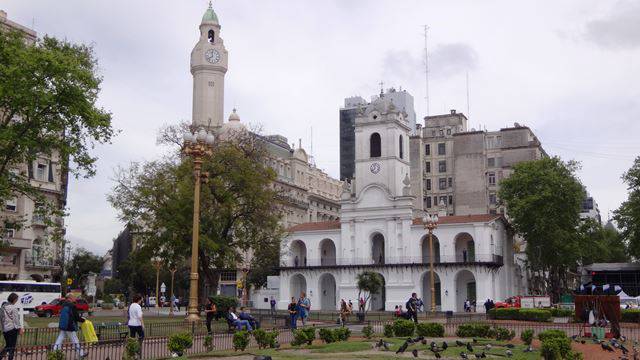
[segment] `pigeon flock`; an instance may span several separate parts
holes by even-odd
[[[446,350],[451,346],[463,348],[459,355],[460,359],[482,359],[487,358],[487,353],[495,347],[504,347],[506,348],[502,356],[510,358],[513,354],[512,348],[515,347],[511,344],[503,345],[495,345],[487,344],[482,347],[475,338],[471,342],[466,343],[457,339],[454,345],[450,345],[445,341],[439,344],[434,341],[430,341],[428,350],[438,359],[442,358],[442,352]],[[427,345],[428,341],[423,336],[415,338],[407,338],[394,353],[399,354],[410,352],[416,359],[419,355],[419,350],[414,348],[409,351],[410,347],[415,344]],[[389,351],[392,344],[380,338],[374,345],[374,349]],[[527,351],[534,351],[531,347]],[[495,350],[491,355],[496,355]]]

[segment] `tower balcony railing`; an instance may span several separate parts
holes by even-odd
[[[305,258],[297,261],[288,259],[282,262],[281,269],[327,268],[338,267],[371,266],[371,267],[389,265],[417,265],[430,266],[430,256],[413,256],[393,257],[387,256],[382,258],[372,259],[371,257],[361,258],[356,257],[340,258]],[[502,255],[492,254],[470,254],[466,256],[459,254],[453,255],[439,255],[433,258],[434,265],[438,266],[459,265],[463,266],[468,265],[478,265],[501,266],[505,264]]]

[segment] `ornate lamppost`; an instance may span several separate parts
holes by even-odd
[[[431,307],[431,311],[434,315],[436,311],[435,286],[434,279],[435,275],[434,268],[433,238],[433,230],[437,228],[438,222],[438,218],[437,214],[431,215],[427,214],[427,215],[423,217],[423,222],[424,228],[428,231],[429,239],[429,252],[430,274],[430,287]]]
[[[202,172],[202,166],[205,156],[210,156],[212,153],[212,148],[215,140],[214,135],[201,128],[197,133],[186,132],[183,137],[184,140],[183,153],[192,158],[194,166],[194,177],[195,181],[194,192],[194,204],[192,234],[192,248],[191,261],[190,284],[189,303],[187,321],[195,321],[199,320],[198,301],[198,258],[200,199],[200,185],[203,178],[207,178],[208,174]]]
[[[159,277],[160,269],[162,265],[162,260],[158,257],[153,257],[151,261],[156,270],[156,298],[155,307],[157,308],[160,302],[159,293]]]
[[[170,298],[172,302],[170,309],[170,316],[173,316],[174,310],[173,297],[174,299],[174,279],[175,273],[177,270],[176,266],[174,265],[173,264],[170,268],[171,276],[171,287],[170,291],[171,293]]]

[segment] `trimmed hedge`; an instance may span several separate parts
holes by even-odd
[[[431,337],[444,337],[444,325],[437,323],[419,323],[416,327],[416,332],[418,336]]]
[[[363,327],[362,332],[365,338],[370,339],[373,337],[374,333],[373,327],[370,325],[366,325],[368,326]]]
[[[529,329],[522,331],[520,338],[526,345],[531,345],[534,336],[534,332],[532,329]]]
[[[546,338],[542,343],[541,348],[541,352],[545,360],[558,360],[573,359],[571,348],[571,340],[565,336],[564,338],[560,337],[556,337]]]
[[[640,309],[622,309],[621,312],[621,322],[629,322],[636,323],[640,322]]]
[[[551,310],[550,308],[551,315],[554,317],[574,317],[574,310],[570,309],[564,309],[552,308]]]
[[[488,324],[472,323],[465,324],[460,324],[456,332],[456,336],[461,337],[468,338],[475,337],[482,338],[486,338],[491,337],[491,328]]]
[[[392,324],[385,324],[383,328],[383,335],[386,337],[393,337],[394,335],[394,328]]]
[[[552,313],[550,310],[542,309],[530,309],[508,308],[494,308],[489,311],[489,315],[492,319],[503,320],[519,320],[528,321],[545,322],[551,320]]]
[[[541,332],[538,334],[538,338],[540,341],[544,341],[550,338],[565,338],[567,337],[565,332],[561,330],[554,329],[550,329]]]
[[[508,329],[501,327],[496,327],[495,330],[495,336],[496,340],[503,340],[508,341],[512,340],[515,336],[515,331],[513,330],[509,331]]]
[[[415,324],[412,320],[399,319],[394,321],[393,328],[396,337],[406,337],[413,336],[415,329]]]

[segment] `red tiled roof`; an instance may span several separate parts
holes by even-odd
[[[330,221],[328,222],[312,222],[299,224],[289,228],[288,230],[289,232],[304,231],[314,231],[327,230],[340,229],[340,221]]]
[[[439,217],[438,222],[439,225],[446,224],[471,223],[486,222],[492,221],[496,219],[501,218],[501,215],[485,214],[479,214],[475,215],[467,215],[447,216]],[[422,218],[413,218],[413,225],[423,225]]]

